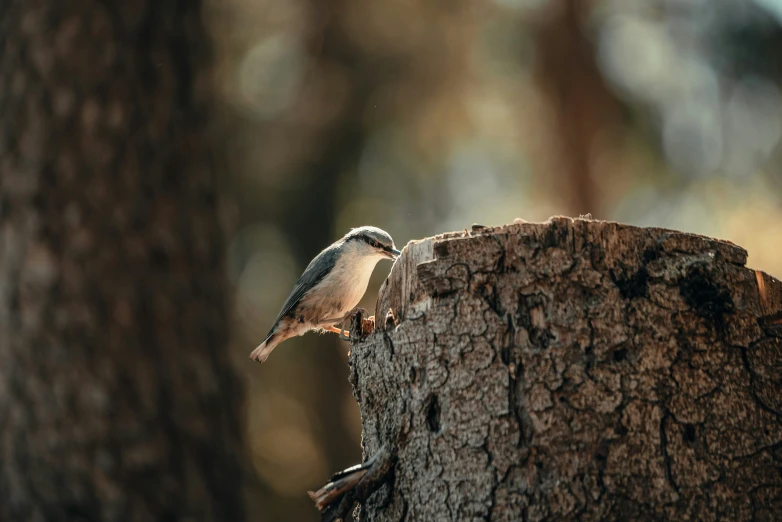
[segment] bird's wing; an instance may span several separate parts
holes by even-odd
[[[279,322],[283,317],[291,312],[299,303],[305,294],[319,283],[333,268],[339,255],[338,251],[335,247],[331,246],[320,253],[312,260],[303,273],[297,281],[291,293],[285,302],[272,327],[266,338],[268,339],[273,333]]]

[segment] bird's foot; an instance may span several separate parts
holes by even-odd
[[[356,503],[364,503],[386,480],[393,465],[393,456],[384,446],[371,458],[363,464],[349,468],[334,475],[328,483],[317,491],[308,493],[321,514],[322,522],[333,522],[339,520],[346,520]]]
[[[345,330],[343,329],[345,328],[338,328],[334,326],[328,326],[323,329],[325,330],[339,335],[341,339],[350,341],[349,332]],[[344,336],[347,335],[347,337]]]
[[[344,322],[343,322],[340,329],[339,335],[340,339],[347,341],[351,340],[350,332],[344,329]]]

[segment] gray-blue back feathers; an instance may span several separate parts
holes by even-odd
[[[332,271],[339,257],[339,247],[340,241],[331,245],[322,251],[311,261],[295,284],[293,289],[280,311],[264,341],[268,340],[273,334],[275,329],[282,318],[293,311],[307,292],[317,285],[326,275]]]

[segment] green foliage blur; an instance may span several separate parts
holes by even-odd
[[[235,229],[228,251],[228,270],[235,292],[232,352],[247,385],[246,427],[255,478],[246,493],[252,521],[315,521],[318,515],[304,492],[321,486],[331,473],[361,461],[359,413],[347,381],[347,345],[332,336],[309,335],[283,343],[262,367],[247,360],[248,353],[261,341],[300,272],[317,252],[353,227],[371,223],[390,232],[400,247],[409,240],[477,224],[499,225],[518,217],[539,222],[553,215],[590,213],[596,218],[677,229],[730,240],[750,250],[749,265],[782,277],[782,52],[782,0],[457,0],[448,2],[339,0],[208,0],[206,21],[213,37],[222,134],[227,147],[227,186]],[[373,311],[378,288],[391,265],[380,263],[361,305]]]

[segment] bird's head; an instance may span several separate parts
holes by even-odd
[[[343,238],[346,244],[350,244],[361,256],[370,257],[380,257],[384,258],[395,259],[399,256],[401,252],[395,248],[393,240],[389,234],[381,229],[370,226],[362,226],[364,227],[354,228],[347,234]]]

